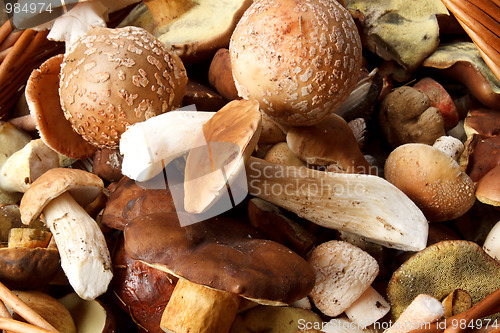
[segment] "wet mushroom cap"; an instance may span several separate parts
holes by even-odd
[[[304,1],[288,0],[284,1],[264,0],[254,2],[244,14],[233,33],[229,47],[233,74],[239,95],[245,99],[254,99],[258,101],[263,112],[282,124],[294,126],[314,124],[333,112],[348,96],[356,84],[361,64],[361,42],[356,26],[349,12],[335,1],[311,0]]]
[[[249,225],[221,216],[183,227],[179,223],[179,219],[176,213],[165,213],[141,216],[128,223],[124,231],[125,249],[129,256],[152,265],[173,275],[210,288],[226,291],[263,303],[278,305],[289,304],[308,295],[314,284],[314,273],[309,263],[287,248],[275,242],[259,238],[258,232]]]
[[[187,78],[185,69],[180,58],[144,29],[135,27],[126,27],[121,29],[94,28],[77,40],[65,56],[61,69],[60,92],[61,104],[65,115],[72,125],[73,129],[87,141],[100,148],[108,147],[113,148],[117,147],[120,136],[129,125],[142,121],[180,106],[186,88]]]
[[[15,247],[11,248],[0,248],[0,281],[12,289],[37,289],[46,286],[56,274],[60,268],[59,257],[59,253],[57,249],[53,248],[38,248]]]
[[[471,208],[475,201],[475,185],[468,175],[461,171],[458,163],[445,153],[426,144],[414,143],[400,146],[391,152],[385,163],[384,174],[386,179],[405,193],[422,211],[427,218],[432,222],[444,221],[453,219],[461,216]]]

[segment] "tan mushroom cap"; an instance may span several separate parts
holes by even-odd
[[[488,255],[477,243],[463,240],[454,240],[450,241],[443,241],[432,245],[412,256],[394,272],[388,285],[387,292],[388,299],[391,305],[391,313],[396,319],[417,295],[424,293],[441,300],[457,289],[463,289],[471,296],[473,304],[475,304],[500,287],[500,263]]]
[[[92,202],[99,194],[103,190],[104,186],[102,179],[92,173],[78,169],[58,168],[50,169],[33,182],[22,198],[20,203],[21,219],[24,224],[29,224],[39,216],[47,204],[53,199],[66,192],[70,192],[72,196],[82,207]]]
[[[217,201],[225,193],[226,185],[230,183],[238,176],[247,160],[254,150],[257,144],[261,129],[261,115],[256,101],[240,100],[233,100],[217,112],[203,127],[203,132],[195,141],[186,161],[184,189],[185,193],[184,207],[187,212],[194,213],[201,213]]]
[[[34,70],[27,81],[25,93],[26,99],[32,116],[35,120],[38,133],[45,144],[55,151],[70,158],[80,159],[90,157],[96,151],[96,147],[92,146],[73,130],[70,124],[65,117],[60,103],[59,92],[59,81],[60,67],[63,60],[63,55],[57,55],[49,59],[41,65],[39,69]]]
[[[496,164],[498,165],[492,169],[481,178],[477,184],[476,195],[477,199],[483,203],[495,206],[500,206],[500,164]]]
[[[135,27],[127,27],[119,29],[94,28],[79,38],[65,55],[61,70],[59,93],[64,114],[72,125],[73,129],[87,141],[100,148],[106,147],[113,148],[117,147],[120,136],[130,125],[150,118],[179,107],[186,89],[187,77],[185,69],[180,58],[144,29]]]
[[[432,222],[444,221],[453,219],[461,216],[471,208],[475,201],[475,185],[468,175],[461,171],[458,163],[445,153],[429,145],[417,143],[401,145],[390,153],[386,161],[384,169],[385,178],[405,193],[422,211],[427,218]]]
[[[258,100],[262,111],[278,122],[292,126],[311,125],[321,120],[340,106],[354,88],[359,74],[361,63],[361,43],[357,29],[350,13],[335,1],[326,1],[310,0],[302,1],[288,0],[284,1],[265,0],[254,2],[244,14],[233,33],[229,48],[234,79],[239,95],[246,99]]]
[[[333,165],[342,172],[366,174],[375,174],[374,168],[367,161],[364,157],[360,149],[357,141],[351,129],[345,120],[341,117],[335,114],[331,114],[317,124],[309,126],[293,127],[289,128],[287,133],[286,140],[291,151],[308,164],[317,165]]]
[[[39,248],[13,247],[11,248],[0,248],[0,281],[8,287],[12,289],[37,289],[46,286],[56,274],[60,268],[59,253],[57,249],[53,248]]]

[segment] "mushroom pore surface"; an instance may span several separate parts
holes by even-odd
[[[152,35],[144,29],[135,27],[127,27],[118,29],[94,28],[77,40],[65,56],[61,69],[60,88],[59,92],[62,106],[65,116],[70,122],[74,130],[90,143],[100,148],[108,147],[113,148],[117,147],[120,136],[131,124],[142,121],[180,106],[187,84],[187,76],[184,66],[179,58]]]
[[[361,64],[361,44],[358,32],[350,13],[335,1],[323,0],[263,0],[254,2],[244,14],[232,35],[229,48],[234,79],[239,95],[245,99],[254,99],[258,101],[262,111],[279,123],[293,126],[316,124],[340,106],[354,88],[358,77]]]

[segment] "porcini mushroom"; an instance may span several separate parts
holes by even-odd
[[[142,121],[180,106],[186,88],[187,78],[185,69],[180,59],[145,29],[134,27],[126,27],[118,29],[98,28],[92,29],[78,39],[64,57],[61,69],[59,95],[64,113],[75,131],[90,143],[98,147],[117,148],[121,134],[132,124]]]
[[[163,315],[161,326],[165,332],[208,332],[219,333],[228,332],[235,317],[239,302],[238,295],[263,304],[282,305],[291,303],[306,296],[314,285],[314,274],[310,265],[303,259],[280,244],[259,238],[258,233],[250,226],[240,222],[220,216],[181,228],[177,213],[163,213],[153,215],[141,216],[128,223],[124,230],[125,250],[132,258],[140,260],[180,278]]]
[[[471,208],[475,201],[475,184],[466,173],[462,172],[458,163],[450,156],[444,152],[432,146],[420,143],[410,143],[400,146],[391,152],[386,161],[384,169],[385,178],[405,193],[416,203],[431,222],[436,222],[454,219],[461,216]]]
[[[335,114],[331,114],[317,124],[309,126],[293,127],[289,128],[286,136],[286,140],[291,151],[309,165],[313,165],[326,166],[340,172],[368,174],[376,175],[376,168],[369,164],[363,155],[360,149],[357,141],[351,129],[345,120],[341,117]]]
[[[339,107],[355,87],[361,64],[361,43],[357,29],[349,12],[336,1],[326,1],[308,0],[299,2],[295,1],[255,1],[244,14],[235,29],[229,46],[233,76],[239,95],[245,99],[257,100],[262,111],[279,123],[296,126],[311,125],[320,121]]]
[[[220,48],[227,47],[232,33],[239,19],[252,2],[251,0],[233,0],[224,2],[208,0],[145,0],[142,4],[138,5],[121,24],[121,26],[129,25],[142,27],[152,32],[161,42],[172,46],[175,51],[185,63],[195,63],[206,59],[215,53]]]
[[[359,248],[347,242],[333,240],[323,243],[313,250],[308,260],[314,270],[316,279],[315,285],[310,294],[310,298],[317,308],[324,314],[333,317],[340,315],[360,297],[370,286],[379,272],[379,266],[375,259],[367,253]]]
[[[389,93],[383,100],[380,107],[379,118],[379,122],[381,129],[390,145],[393,147],[408,143],[416,143],[433,144],[436,139],[445,135],[444,120],[438,109],[432,106],[430,98],[423,92],[413,87],[406,86],[402,86]]]
[[[84,170],[56,168],[47,171],[36,180],[25,193],[21,201],[20,208],[22,222],[28,225],[43,213],[45,219],[45,223],[51,231],[57,245],[61,259],[61,266],[74,290],[84,299],[93,299],[105,292],[112,277],[111,259],[105,238],[97,223],[89,216],[81,206],[92,202],[103,189],[103,182],[99,177]]]

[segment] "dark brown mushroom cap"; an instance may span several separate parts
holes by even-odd
[[[278,305],[291,303],[308,295],[314,285],[315,279],[312,267],[303,258],[276,242],[260,239],[258,233],[249,225],[220,216],[184,227],[180,227],[178,215],[174,213],[164,213],[139,217],[128,223],[124,231],[125,249],[132,258],[144,261],[158,268],[195,283],[219,290],[228,291],[261,303]]]
[[[466,130],[470,133],[476,133],[487,136],[500,136],[500,111],[496,110],[483,108],[480,108],[469,111],[467,116],[464,121],[464,126]]]
[[[123,230],[128,222],[139,216],[163,212],[176,212],[175,207],[170,190],[166,186],[162,189],[152,189],[145,186],[141,187],[137,182],[127,177],[123,177],[119,182],[112,185],[112,190],[101,218],[101,223],[108,227],[119,230]]]
[[[59,253],[57,249],[17,247],[11,248],[0,248],[0,281],[8,287],[12,289],[38,289],[47,285],[56,274],[60,267],[59,258]]]
[[[477,243],[463,240],[452,240],[450,241],[443,241],[432,245],[412,256],[394,272],[387,288],[387,294],[393,316],[397,319],[402,312],[417,295],[424,293],[441,300],[456,289],[463,289],[469,293],[474,304],[478,302],[500,287],[500,263],[488,255]]]
[[[475,183],[478,181],[487,173],[497,165],[500,164],[500,136],[487,136],[478,134],[474,134],[465,142],[465,150],[460,159],[460,165]]]

